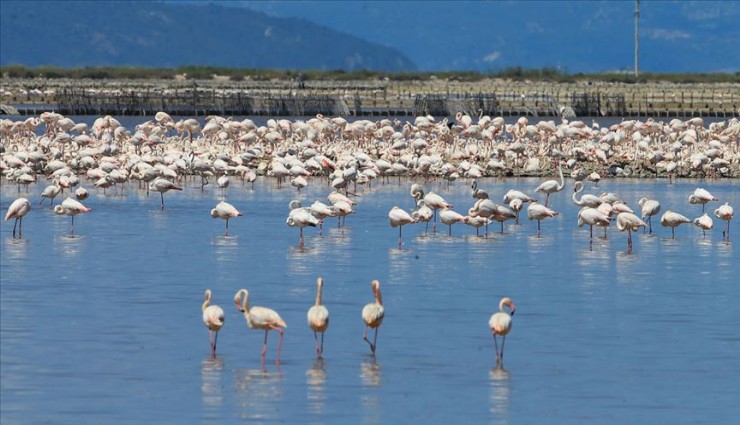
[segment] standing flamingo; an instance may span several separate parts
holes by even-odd
[[[503,367],[503,361],[505,338],[510,331],[512,326],[512,317],[515,313],[516,309],[512,301],[509,297],[503,297],[499,303],[499,311],[493,314],[490,318],[488,323],[492,333],[495,345],[496,353],[496,365],[502,367]],[[502,345],[500,355],[499,352],[496,337],[496,335],[502,335]],[[507,314],[504,309],[504,306],[508,306],[511,314]]]
[[[399,239],[398,244],[400,250],[402,246],[402,227],[406,224],[415,223],[417,220],[414,218],[407,212],[395,205],[390,211],[388,215],[391,228],[392,227],[399,227]]]
[[[54,209],[55,214],[60,215],[66,215],[71,216],[72,221],[70,231],[70,235],[74,235],[74,217],[81,213],[87,213],[93,210],[92,209],[84,206],[83,204],[69,197],[67,197],[62,203],[55,206]]]
[[[205,290],[205,298],[202,307],[202,317],[204,325],[209,329],[209,338],[212,356],[215,358],[218,335],[218,333],[224,324],[225,318],[223,309],[217,305],[210,305],[212,294],[210,289]]]
[[[651,220],[652,216],[657,215],[660,211],[660,203],[656,200],[649,199],[642,197],[638,202],[641,208],[642,220],[645,220],[645,217],[647,217],[647,224],[649,228],[649,233],[652,233]]]
[[[16,225],[19,225],[18,234],[19,239],[22,235],[22,220],[25,215],[29,212],[31,208],[30,201],[26,198],[18,198],[10,205],[5,216],[5,221],[6,221],[12,218],[15,218],[13,230],[13,239],[16,235]]]
[[[730,222],[733,217],[734,213],[733,207],[727,202],[718,208],[714,211],[714,215],[718,218],[726,221],[726,227],[723,231],[723,239],[729,242],[729,228]]]
[[[528,217],[531,220],[537,220],[538,224],[538,238],[540,235],[540,224],[541,220],[559,215],[559,213],[535,201],[530,203],[527,209]]]
[[[588,207],[584,207],[579,211],[578,216],[578,227],[582,227],[584,224],[588,224],[590,227],[590,240],[592,243],[593,235],[593,226],[596,225],[607,227],[610,223],[610,219],[608,215],[595,208]]]
[[[678,213],[668,210],[662,215],[660,222],[663,227],[671,227],[672,231],[672,238],[675,238],[675,227],[685,223],[691,223],[690,219]]]
[[[308,326],[314,333],[317,357],[322,359],[323,353],[324,334],[329,325],[329,311],[322,303],[323,278],[318,277],[316,282],[317,286],[317,292],[315,304],[308,310],[307,315]],[[319,346],[319,344],[317,333],[321,333],[321,341]]]
[[[380,284],[378,280],[373,280],[371,286],[376,302],[365,305],[362,311],[362,318],[365,324],[365,327],[363,333],[363,339],[369,344],[373,356],[375,356],[376,351],[378,330],[384,318],[384,308],[382,304],[382,298],[380,290]],[[374,341],[372,344],[367,337],[367,332],[368,328],[375,329]]]
[[[164,210],[164,205],[163,194],[171,190],[176,190],[181,191],[184,189],[167,179],[160,177],[155,178],[149,185],[150,190],[155,191],[160,193],[161,197],[161,209]]]
[[[292,200],[289,204],[290,211],[286,223],[291,227],[299,227],[299,246],[303,247],[304,243],[303,228],[307,226],[315,227],[319,225],[320,221],[312,214],[309,208],[302,207],[299,200]]]
[[[547,208],[550,194],[555,193],[561,191],[564,187],[564,178],[562,170],[562,163],[559,163],[558,166],[560,180],[559,184],[557,180],[549,180],[544,182],[538,186],[535,190],[535,192],[540,192],[546,194],[546,201],[544,206]]]
[[[238,310],[243,313],[248,325],[249,329],[260,329],[265,331],[265,335],[263,347],[261,352],[263,365],[264,364],[267,348],[267,339],[269,330],[274,330],[279,333],[280,337],[279,344],[277,350],[276,363],[280,364],[280,354],[284,333],[283,328],[287,328],[286,324],[276,311],[269,308],[257,306],[249,307],[249,292],[245,289],[241,289],[235,294],[234,301]]]
[[[714,201],[718,201],[718,199],[713,196],[710,192],[705,189],[701,188],[696,188],[693,194],[689,196],[688,200],[690,204],[701,204],[703,214],[705,211],[705,206],[707,202]]]
[[[226,202],[220,201],[210,212],[211,218],[220,218],[226,220],[225,231],[225,236],[228,236],[228,224],[230,218],[242,216],[242,214],[232,205]]]
[[[693,224],[698,227],[702,229],[704,238],[706,236],[706,230],[710,230],[713,226],[713,221],[710,216],[705,212],[703,215],[693,220]]]
[[[632,243],[631,232],[636,231],[641,227],[645,228],[647,224],[633,213],[626,212],[622,212],[617,215],[616,226],[619,231],[628,231],[627,245],[628,243],[628,253],[632,253]]]
[[[439,195],[433,192],[431,192],[423,197],[424,204],[433,211],[433,233],[436,233],[437,210],[448,208],[453,208],[453,205],[447,202]]]
[[[451,228],[453,224],[460,222],[465,223],[465,216],[449,208],[443,208],[439,213],[440,221],[444,224],[448,224],[448,235],[451,236]]]

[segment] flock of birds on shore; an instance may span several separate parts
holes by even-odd
[[[460,112],[452,123],[419,116],[413,122],[330,119],[319,116],[306,121],[268,120],[266,126],[211,115],[202,127],[196,119],[175,120],[161,111],[153,120],[137,125],[132,133],[111,116],[97,118],[91,128],[56,113],[47,113],[21,121],[1,120],[0,170],[7,182],[29,186],[43,176],[51,182],[41,193],[41,200],[50,199],[55,214],[71,216],[70,234],[74,234],[74,216],[92,211],[81,203],[90,195],[80,184],[80,176],[86,176],[99,190],[137,180],[148,191],[160,192],[161,208],[165,209],[164,194],[172,190],[183,190],[184,178],[200,178],[201,191],[213,176],[220,188],[227,188],[232,177],[253,184],[258,175],[274,177],[279,188],[287,177],[298,192],[307,186],[310,178],[325,177],[333,189],[326,205],[318,200],[306,208],[297,200],[290,202],[286,224],[300,229],[299,244],[304,245],[303,227],[322,227],[326,218],[337,217],[340,227],[357,203],[348,189],[393,176],[455,181],[459,178],[472,180],[473,206],[461,215],[439,193],[426,192],[422,184],[414,183],[409,192],[416,206],[410,213],[395,205],[388,213],[389,225],[399,229],[399,244],[402,248],[402,226],[417,223],[445,223],[451,236],[453,223],[464,223],[479,229],[495,222],[516,221],[527,203],[527,218],[537,221],[540,235],[542,221],[560,214],[549,206],[549,196],[565,188],[564,166],[575,182],[571,199],[579,207],[578,226],[588,225],[593,240],[593,226],[607,227],[615,220],[618,230],[627,232],[628,253],[632,251],[631,233],[642,227],[652,232],[652,218],[662,210],[658,200],[643,198],[639,201],[641,217],[614,193],[577,195],[584,190],[584,181],[598,182],[603,177],[664,174],[670,179],[683,174],[707,177],[740,176],[739,121],[715,122],[705,129],[701,118],[663,122],[630,120],[605,128],[576,121],[557,124],[549,120],[530,125],[525,117],[507,126],[502,118],[479,117],[477,122]],[[516,188],[506,192],[501,205],[494,202],[475,180],[486,176],[550,174],[556,167],[559,179],[542,182],[534,191],[545,196],[544,204]],[[276,360],[279,364],[285,321],[272,309],[250,305],[248,289],[238,290],[233,300],[250,328],[266,331],[261,357],[265,360],[268,331],[273,330],[280,335]],[[713,219],[704,211],[706,203],[720,201],[705,189],[697,188],[688,198],[689,203],[702,205],[702,215],[694,220],[670,210],[663,213],[659,223],[672,229],[687,222],[706,230],[713,228]],[[511,299],[505,296],[488,322],[494,338],[497,365],[502,365],[505,336],[509,333],[515,308]],[[365,328],[362,336],[375,356],[378,329],[385,317],[378,280],[371,283],[375,300],[361,310]],[[323,338],[329,322],[329,312],[322,302],[323,279],[318,278],[316,303],[307,312],[308,326],[314,333],[317,357],[323,356]],[[206,290],[202,308],[204,325],[209,329],[211,352],[215,356],[219,329],[224,325],[224,310],[211,303],[211,290]],[[22,221],[31,209],[31,202],[22,196],[10,204],[4,220],[15,219],[12,237],[22,237]],[[229,220],[243,215],[232,205],[222,200],[210,212],[211,217],[225,219],[227,236]],[[727,222],[722,237],[729,242],[729,225],[734,213],[728,202],[714,210],[714,216]],[[75,193],[54,206],[54,199],[67,189]],[[503,337],[500,353],[496,337]],[[375,332],[371,342],[367,332],[371,329]]]

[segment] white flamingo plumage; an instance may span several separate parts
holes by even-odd
[[[25,215],[29,212],[31,208],[30,201],[26,198],[18,198],[10,205],[6,213],[4,221],[6,221],[12,218],[16,219],[14,220],[13,234],[14,239],[16,235],[16,225],[19,225],[18,234],[19,239],[22,235],[22,220]]]
[[[262,361],[264,364],[267,348],[267,342],[268,332],[272,329],[280,334],[279,344],[277,350],[276,363],[280,364],[280,354],[284,333],[283,328],[287,328],[286,323],[275,310],[269,308],[249,305],[249,293],[247,289],[241,289],[235,294],[234,301],[238,310],[243,313],[248,325],[249,329],[257,329],[266,331],[262,351]]]
[[[490,318],[488,324],[493,336],[496,352],[496,365],[502,367],[503,367],[503,362],[504,348],[506,335],[510,332],[512,325],[512,317],[515,313],[516,309],[512,301],[509,297],[503,297],[499,303],[499,311],[493,314]],[[498,335],[502,336],[502,345],[500,353],[499,352],[496,336]],[[508,306],[511,314],[507,314],[504,309],[504,306]]]
[[[212,293],[210,289],[206,289],[204,296],[204,301],[202,305],[202,315],[203,323],[209,331],[209,338],[212,356],[216,356],[216,350],[218,335],[218,333],[225,323],[225,317],[223,309],[217,305],[211,305]]]
[[[329,325],[329,311],[322,303],[323,278],[318,277],[316,282],[317,286],[317,292],[315,304],[311,307],[309,309],[307,313],[307,320],[309,328],[313,331],[315,339],[317,357],[322,359],[323,355],[324,334]],[[317,333],[321,333],[321,340],[319,345]]]

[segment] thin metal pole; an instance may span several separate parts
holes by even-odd
[[[635,10],[634,15],[635,19],[634,38],[635,47],[634,48],[634,75],[636,79],[639,75],[639,27],[638,23],[639,19],[639,0],[635,0]]]

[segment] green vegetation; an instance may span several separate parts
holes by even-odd
[[[116,67],[63,68],[51,66],[45,66],[32,68],[18,65],[0,67],[0,79],[31,79],[35,78],[52,79],[92,79],[101,80],[108,79],[131,80],[169,80],[179,76],[191,80],[208,80],[217,76],[224,77],[231,81],[259,81],[282,80],[289,81],[301,78],[307,81],[354,81],[387,79],[391,81],[415,81],[446,80],[464,82],[475,82],[491,78],[498,78],[519,81],[529,80],[570,83],[580,81],[594,81],[624,83],[666,82],[679,83],[740,83],[740,72],[730,73],[672,73],[668,74],[644,73],[636,79],[632,74],[624,72],[588,74],[579,73],[570,74],[554,68],[528,69],[513,67],[485,73],[468,71],[450,72],[385,72],[362,70],[349,72],[341,70],[322,71],[318,70],[289,70],[243,69],[197,66],[190,66],[174,68]]]

